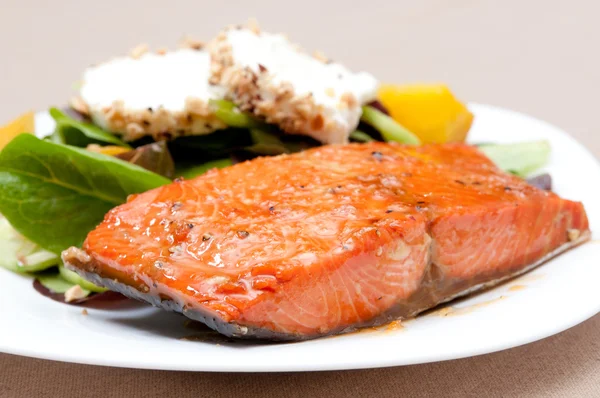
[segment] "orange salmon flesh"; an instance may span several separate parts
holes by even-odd
[[[503,172],[474,147],[462,144],[433,145],[410,147],[386,142],[337,146],[325,146],[292,155],[259,158],[205,174],[189,181],[180,181],[129,198],[126,203],[111,210],[100,225],[88,235],[82,249],[71,248],[62,254],[67,266],[89,280],[166,309],[179,311],[229,336],[292,340],[312,338],[411,316],[457,296],[484,287],[521,272],[590,237],[588,222],[583,205],[531,186],[521,179]]]

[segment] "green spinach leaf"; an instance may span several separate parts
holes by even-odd
[[[112,208],[125,202],[128,195],[142,192],[170,183],[168,179],[137,166],[112,157],[38,139],[31,135],[23,134],[13,139],[0,153],[0,213],[4,215],[13,227],[30,240],[48,250],[57,253],[71,246],[80,246],[88,233],[102,220],[105,213]]]
[[[121,146],[130,148],[130,146],[121,141],[118,137],[109,132],[103,130],[94,124],[77,121],[56,108],[52,108],[48,111],[56,123],[56,127],[51,139],[53,142],[71,145],[79,147],[85,147],[92,143],[105,145],[109,144]]]

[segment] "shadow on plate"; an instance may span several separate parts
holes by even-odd
[[[106,317],[106,321],[123,327],[136,329],[143,332],[168,338],[191,342],[197,342],[241,348],[275,343],[262,341],[233,339],[220,334],[201,323],[187,318],[180,314],[166,311],[146,305],[144,305],[145,308],[129,313],[125,316]]]

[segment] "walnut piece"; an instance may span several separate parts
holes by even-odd
[[[65,301],[68,302],[72,302],[86,297],[87,293],[78,285],[75,285],[70,288],[64,293]]]

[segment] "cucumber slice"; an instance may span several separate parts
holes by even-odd
[[[30,241],[15,230],[10,224],[7,219],[0,215],[0,266],[15,272],[36,272],[41,271],[56,265],[60,262],[58,255],[47,251]]]
[[[45,287],[54,293],[64,293],[75,285],[73,283],[69,282],[62,278],[60,274],[55,272],[56,273],[44,273],[36,276],[36,279]]]
[[[82,289],[87,290],[94,292],[101,293],[107,291],[108,289],[100,287],[82,278],[76,273],[65,268],[64,265],[59,265],[59,275],[67,281],[80,286]]]
[[[23,271],[28,272],[37,272],[45,270],[49,268],[57,265],[60,261],[59,257],[54,253],[47,251],[43,249],[38,249],[38,250],[22,258],[22,261],[17,264]]]
[[[372,142],[376,140],[370,136],[366,133],[362,131],[358,130],[356,130],[351,133],[349,138],[357,142]]]

